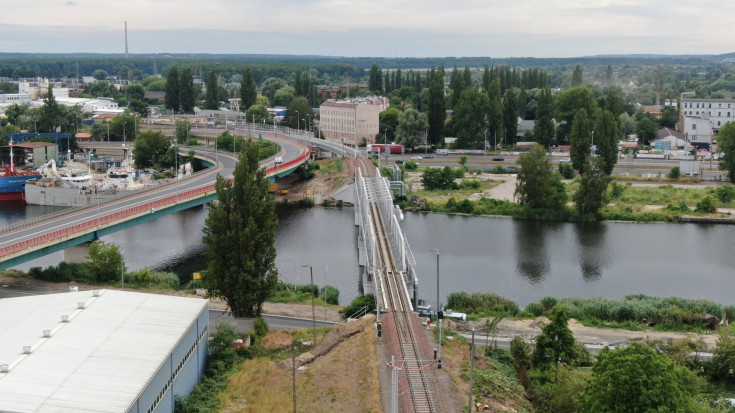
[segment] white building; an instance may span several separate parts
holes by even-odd
[[[31,100],[30,94],[24,93],[17,93],[15,94],[0,94],[0,103],[19,104],[28,104]]]
[[[173,412],[175,395],[188,395],[204,372],[208,345],[208,305],[206,300],[162,295],[110,290],[97,290],[0,299],[0,411],[35,412]]]
[[[390,103],[386,97],[366,97],[341,100],[327,100],[320,107],[320,130],[324,135],[326,140],[351,146],[356,147],[365,139],[369,143],[375,143],[375,138],[379,131],[379,113],[387,109]]]
[[[680,124],[680,131],[685,134],[688,140],[693,143],[708,144],[712,142],[712,136],[718,132],[720,127],[730,122],[735,121],[735,99],[698,99],[686,97],[682,97],[681,103]]]

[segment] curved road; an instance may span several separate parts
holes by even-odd
[[[75,209],[66,213],[54,214],[33,222],[7,228],[0,233],[0,248],[15,244],[76,225],[95,221],[102,217],[172,196],[176,196],[187,191],[212,185],[216,172],[226,177],[232,177],[236,162],[234,155],[230,152],[214,152],[210,150],[198,150],[197,154],[206,156],[216,160],[216,165],[191,177],[176,183],[148,190],[113,201],[81,209]],[[281,155],[286,162],[297,159],[309,149],[286,139],[268,138],[282,146]],[[261,164],[267,168],[275,166],[273,159],[269,159]]]

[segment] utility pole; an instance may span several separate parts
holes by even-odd
[[[326,266],[325,268],[325,272],[324,291],[324,309],[325,313],[324,320],[327,321],[327,276],[328,266]]]
[[[292,384],[293,406],[293,412],[296,413],[296,390],[295,381],[296,377],[295,354],[295,340],[296,339],[292,340]]]
[[[474,342],[475,334],[475,327],[473,323],[472,330],[472,339],[471,343],[470,362],[470,381],[469,386],[470,384],[469,395],[469,411],[472,411],[473,395],[472,391],[473,387],[474,365],[474,352],[475,346]]]

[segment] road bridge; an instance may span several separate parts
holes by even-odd
[[[215,166],[184,179],[156,188],[132,192],[123,197],[100,202],[92,206],[66,209],[57,213],[11,225],[0,231],[0,269],[6,269],[41,256],[97,239],[102,236],[172,213],[210,202],[216,198],[214,187],[216,172],[231,179],[237,159],[232,153],[206,149],[196,151],[197,155],[209,159]],[[263,132],[270,135],[264,138],[280,143],[282,150],[281,156],[285,162],[276,165],[273,157],[261,162],[270,177],[284,176],[309,159],[310,153],[308,147],[293,139],[286,138],[292,133],[290,129],[284,128],[276,133]]]

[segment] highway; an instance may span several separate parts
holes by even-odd
[[[133,195],[84,208],[77,208],[66,210],[30,221],[4,228],[0,233],[0,248],[31,240],[37,237],[57,231],[67,229],[78,224],[88,224],[107,216],[147,204],[152,202],[181,194],[191,190],[207,187],[213,184],[217,173],[229,178],[233,175],[236,160],[233,154],[229,152],[214,151],[206,148],[196,149],[197,155],[206,156],[216,160],[216,166],[195,174],[189,178],[163,186],[139,192]],[[279,155],[283,157],[285,162],[296,159],[308,151],[307,147],[286,139],[279,139],[269,138],[281,145],[282,151]],[[271,167],[275,165],[272,158],[262,164],[267,167]]]

